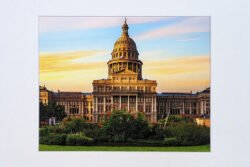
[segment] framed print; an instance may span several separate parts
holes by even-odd
[[[213,1],[182,0],[172,1],[116,1],[112,0],[104,1],[66,1],[28,0],[26,1],[5,1],[1,2],[0,74],[0,86],[1,92],[0,107],[0,166],[14,167],[71,166],[160,166],[178,167],[183,166],[249,166],[250,162],[248,157],[249,143],[249,97],[250,74],[249,61],[249,0],[223,2]]]
[[[39,150],[46,151],[54,150],[101,151],[192,151],[210,152],[210,27],[210,17],[173,17],[39,17],[39,57],[40,61],[39,112]],[[113,46],[110,52],[110,45]]]

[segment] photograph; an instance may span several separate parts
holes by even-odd
[[[250,124],[250,76],[249,38],[250,34],[250,0],[235,1],[197,0],[169,0],[139,1],[129,0],[124,1],[108,0],[103,1],[97,0],[86,1],[78,0],[29,0],[21,1],[14,0],[0,2],[1,33],[0,38],[0,94],[0,167],[68,167],[72,166],[103,167],[127,167],[134,166],[153,167],[250,167],[250,135],[248,128]]]
[[[38,20],[39,78],[37,89],[39,96],[39,125],[37,131],[39,131],[39,151],[105,151],[170,152],[210,152],[211,124],[210,117],[213,113],[210,104],[211,70],[211,16],[67,16],[40,16]]]

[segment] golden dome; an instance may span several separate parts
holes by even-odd
[[[137,49],[136,44],[133,39],[129,37],[128,30],[129,28],[126,22],[126,18],[125,21],[122,27],[122,32],[121,36],[117,39],[114,45],[114,47],[113,52],[124,51],[133,51],[137,53],[138,53]]]

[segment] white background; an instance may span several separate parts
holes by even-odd
[[[29,0],[23,1],[19,0],[0,0],[0,7],[0,167],[45,167],[94,166],[117,166],[121,167],[134,166],[150,167],[155,166],[173,167],[177,166],[194,167],[199,166],[206,167],[210,166],[217,167],[250,167],[250,162],[250,57],[250,0],[173,0],[154,0],[150,1],[142,0],[125,0],[121,1],[115,0],[93,0],[89,1],[77,0]],[[212,74],[211,96],[212,130],[211,134],[212,140],[210,153],[193,153],[163,152],[159,153],[147,152],[38,152],[38,85],[39,81],[38,42],[38,16],[211,16],[211,70]]]

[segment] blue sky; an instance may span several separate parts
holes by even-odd
[[[199,58],[210,57],[210,38],[211,34],[210,29],[210,17],[127,17],[127,22],[129,26],[129,36],[135,40],[139,53],[139,57],[142,61],[151,62],[159,60],[163,62],[172,59],[182,59],[195,58],[194,62]],[[76,52],[80,52],[84,55],[85,52],[91,52],[88,57],[80,58],[85,62],[107,62],[111,57],[110,53],[112,52],[114,42],[118,39],[121,34],[121,27],[124,21],[124,17],[40,17],[39,25],[39,44],[40,56],[57,56],[57,58],[61,58],[61,54],[66,53],[69,58]],[[207,82],[201,85],[187,86],[173,87],[161,86],[160,90],[180,91],[197,90],[204,88],[210,84],[210,62],[206,64],[208,66],[203,78]],[[49,85],[51,88],[60,87],[60,83],[56,84],[54,79],[45,75],[51,75],[52,71],[47,73],[41,68],[40,83]],[[91,92],[91,79],[89,81],[90,86],[87,86],[87,90]],[[56,71],[58,75],[54,74],[55,78],[61,78],[57,76],[63,76],[58,73],[58,69]],[[64,85],[62,89],[69,89],[72,87]],[[83,89],[79,84],[77,90],[84,91]],[[155,65],[150,66],[146,67],[146,72]],[[182,74],[178,73],[174,79],[176,80]],[[146,76],[154,77],[149,74],[145,73]],[[96,75],[97,79],[102,76]],[[67,58],[68,62],[73,60]],[[50,59],[43,59],[44,61],[48,61]],[[187,76],[182,76],[182,78],[187,78]],[[164,66],[164,64],[160,64],[159,66]],[[77,82],[81,81],[76,78]],[[54,84],[50,84],[52,80]],[[75,74],[80,71],[75,71]],[[156,74],[156,78],[151,79],[158,79]],[[199,78],[200,74],[196,76]],[[101,77],[105,78],[106,76]]]

